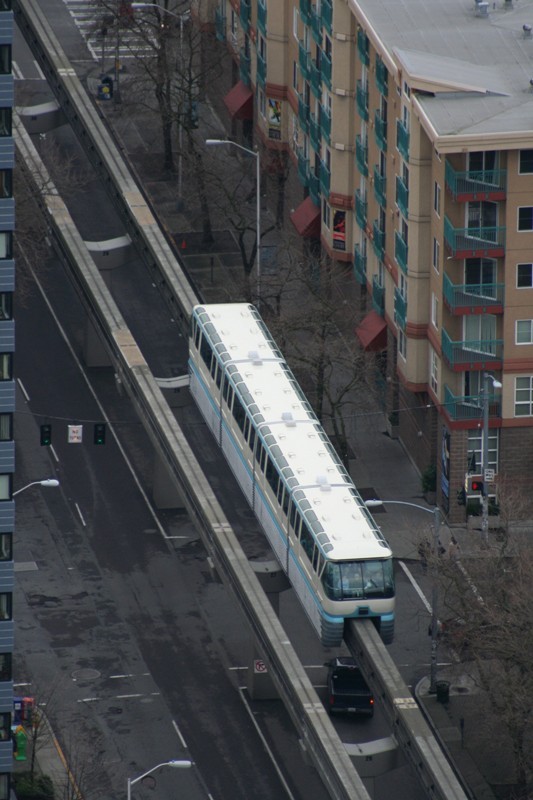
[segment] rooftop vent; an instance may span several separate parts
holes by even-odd
[[[262,362],[262,360],[257,350],[250,350],[248,353],[248,357],[251,362],[256,365],[260,365]]]
[[[318,475],[316,481],[321,491],[326,492],[332,491],[331,490],[331,485],[328,483],[327,478],[325,475]]]
[[[531,38],[532,34],[532,26],[529,24],[524,24],[522,27],[523,34],[523,38]]]
[[[288,411],[284,411],[281,415],[282,421],[289,427],[295,427],[296,425],[292,412]]]

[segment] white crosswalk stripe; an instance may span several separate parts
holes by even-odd
[[[106,17],[113,17],[97,0],[63,0],[66,6],[87,45],[88,49],[95,61],[100,62],[104,66],[107,58],[107,65],[116,58],[118,49],[118,58],[120,63],[137,58],[144,52],[151,53],[151,48],[134,29],[130,29],[127,25],[121,25],[117,32],[117,26],[113,24],[106,26]],[[103,30],[107,30],[106,35],[101,34]]]

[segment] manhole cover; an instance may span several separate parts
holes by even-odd
[[[99,678],[101,674],[100,672],[94,669],[86,668],[73,671],[72,676],[73,680],[93,680]]]

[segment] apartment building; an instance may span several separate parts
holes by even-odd
[[[530,488],[533,470],[533,0],[401,0],[222,0],[195,8],[214,28],[217,40],[230,54],[232,86],[223,98],[233,133],[257,144],[270,175],[289,158],[292,178],[282,185],[286,212],[299,235],[332,261],[351,266],[365,312],[356,333],[363,347],[380,353],[385,366],[386,405],[389,417],[420,470],[437,467],[437,499],[452,521],[464,521],[463,490],[467,471],[480,474],[485,466],[492,494],[498,482]]]

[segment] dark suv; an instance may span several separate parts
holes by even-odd
[[[363,677],[361,672],[354,659],[350,657],[336,657],[324,665],[328,667],[327,683],[328,691],[328,709],[330,713],[349,713],[373,716],[374,710],[374,698]]]

